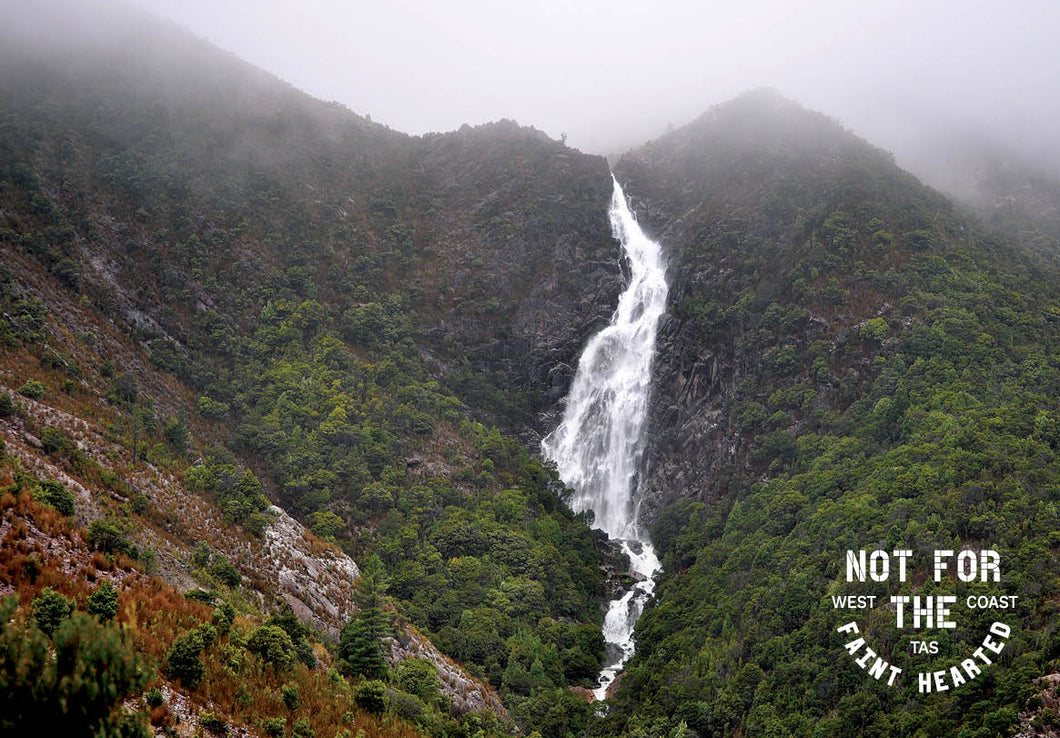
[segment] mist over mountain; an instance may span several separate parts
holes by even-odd
[[[253,735],[636,736],[789,735],[1029,735],[1054,729],[1058,661],[1060,380],[1056,186],[1047,155],[1023,159],[971,132],[931,151],[966,201],[962,205],[922,182],[884,148],[771,88],[742,92],[668,131],[649,134],[611,162],[510,119],[413,136],[305,92],[150,13],[109,2],[47,2],[13,13],[0,30],[0,546],[2,730],[142,735],[243,729]],[[627,556],[581,511],[539,443],[560,421],[585,346],[611,319],[632,267],[608,221],[612,169],[666,263],[667,296],[651,367],[629,505],[662,560],[655,595],[634,630],[636,652],[599,706],[590,700],[608,656],[601,631],[606,607],[637,584]],[[831,598],[855,592],[843,575],[846,550],[910,550],[920,569],[909,581],[880,583],[876,595],[988,597],[981,609],[955,605],[952,632],[901,632],[887,606],[840,613]],[[923,568],[937,550],[997,552],[1000,582],[931,581]],[[918,690],[917,671],[949,674],[999,621],[1011,630],[995,660],[947,691]],[[906,674],[888,687],[844,650],[843,615],[858,618],[864,639]],[[936,650],[913,652],[921,634]]]

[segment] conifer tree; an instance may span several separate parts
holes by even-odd
[[[354,601],[358,609],[343,628],[340,636],[339,656],[347,662],[351,672],[373,678],[382,678],[387,670],[384,654],[384,638],[389,635],[390,618],[385,609],[387,584],[384,567],[378,556],[373,555],[364,562],[354,595]]]

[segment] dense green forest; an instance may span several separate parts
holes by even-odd
[[[105,700],[84,699],[86,735],[176,726],[176,690],[201,702],[204,730],[241,724],[267,735],[489,735],[519,730],[544,737],[766,735],[994,736],[1014,733],[1023,712],[1044,727],[1058,720],[1037,695],[1060,658],[1060,460],[1060,311],[1054,237],[1013,227],[998,235],[833,122],[768,92],[748,95],[619,159],[614,170],[669,260],[670,307],[661,327],[643,476],[643,515],[665,567],[655,599],[637,628],[637,652],[603,711],[584,699],[604,658],[601,605],[619,562],[585,514],[574,514],[554,470],[537,456],[537,441],[555,422],[583,341],[609,316],[623,282],[621,258],[605,219],[611,184],[606,162],[508,122],[413,138],[311,97],[170,28],[138,20],[117,29],[121,44],[86,38],[50,56],[23,38],[0,48],[0,383],[4,564],[0,671],[4,699],[33,707],[0,724],[9,729],[53,711],[54,682],[120,664]],[[912,657],[879,612],[864,622],[869,636],[920,669],[943,668],[976,646],[995,618],[1013,626],[1000,662],[962,689],[922,697],[911,679],[893,690],[874,682],[845,654],[830,596],[855,591],[842,580],[845,550],[903,547],[927,561],[934,549],[997,549],[1005,576],[997,587],[913,581],[880,594],[993,593],[1020,596],[1016,611],[967,611],[935,655]],[[266,580],[280,576],[253,554],[271,542],[279,516],[275,503],[305,524],[304,546],[362,566],[351,607],[331,633],[305,625]],[[466,673],[499,694],[505,708],[461,712],[450,701],[447,678]],[[217,521],[189,535],[160,486],[197,495]],[[413,658],[389,663],[384,641],[406,642],[421,633],[454,663]],[[61,656],[34,684],[10,664],[42,664]],[[127,718],[114,705],[129,695],[145,715]],[[67,561],[49,557],[47,540],[61,540]],[[230,558],[219,553],[221,537],[239,542]],[[96,578],[115,582],[117,608]]]
[[[678,468],[686,485],[661,497],[652,533],[667,568],[655,602],[638,626],[638,651],[600,734],[663,735],[681,723],[701,735],[1009,735],[1042,688],[1032,680],[1056,670],[1060,649],[1056,620],[1060,583],[1058,517],[1060,369],[1056,264],[991,234],[894,166],[886,155],[841,130],[835,123],[768,92],[744,97],[623,159],[616,169],[670,250],[674,321],[663,330],[656,405],[666,411],[653,452],[657,486]],[[868,637],[910,672],[899,690],[876,684],[845,653],[836,627],[855,616],[833,610],[830,595],[857,592],[843,579],[845,550],[907,548],[929,563],[934,549],[996,549],[1004,564],[1001,585],[963,585],[953,580],[882,584],[878,594],[1018,594],[1017,610],[965,610],[934,656],[914,656],[886,613],[872,617]],[[1010,623],[1014,630],[997,667],[957,691],[919,696],[913,671],[942,669],[975,648],[994,619]],[[708,361],[718,368],[689,389]],[[695,423],[706,407],[714,411],[709,425]]]

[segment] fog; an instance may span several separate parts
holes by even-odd
[[[130,0],[319,97],[340,102],[398,130],[414,133],[455,129],[461,125],[513,117],[591,153],[618,153],[698,116],[711,106],[752,87],[770,86],[812,108],[824,111],[872,142],[894,152],[902,165],[958,190],[960,173],[942,171],[968,151],[996,150],[1025,158],[1040,168],[1060,173],[1060,53],[1057,49],[1060,4],[1054,0],[931,0],[830,0],[808,3],[773,0],[714,2],[707,0],[544,0],[512,2],[497,0],[301,0]]]

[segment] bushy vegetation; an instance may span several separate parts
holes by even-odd
[[[321,646],[309,629],[287,612],[258,625],[237,617],[232,604],[223,600],[212,609],[177,592],[157,580],[123,573],[118,586],[106,579],[92,589],[84,579],[71,579],[62,572],[63,561],[38,550],[28,535],[26,520],[40,526],[77,556],[91,556],[75,523],[33,499],[29,484],[13,493],[11,459],[0,462],[0,492],[6,535],[0,558],[0,585],[13,587],[19,594],[0,603],[0,730],[18,735],[37,729],[60,735],[148,735],[147,721],[160,731],[175,728],[175,716],[158,686],[159,675],[187,694],[193,704],[212,706],[198,715],[199,725],[213,731],[242,724],[280,735],[289,723],[304,735],[337,735],[355,725],[365,736],[464,735],[471,724],[492,736],[507,733],[506,727],[490,717],[451,714],[448,702],[437,697],[438,679],[422,665],[380,674],[385,681],[368,682],[368,693],[381,683],[383,703],[371,702],[372,713],[359,707],[355,694],[361,681],[349,682],[336,671],[306,663]],[[148,713],[127,713],[122,704],[127,699],[136,703],[141,692]],[[423,702],[423,710],[407,710],[410,698]],[[416,695],[436,696],[429,704]]]
[[[213,150],[203,130],[243,130],[247,112],[229,105],[185,107],[146,75],[116,84],[110,74],[94,76],[51,117],[31,100],[42,90],[64,89],[63,70],[45,65],[18,67],[19,84],[0,83],[8,114],[0,125],[0,208],[15,215],[4,224],[2,247],[19,255],[19,267],[35,280],[38,267],[59,282],[58,301],[77,295],[77,307],[125,328],[153,369],[178,377],[195,396],[194,407],[163,409],[140,359],[100,352],[88,376],[110,403],[110,434],[133,452],[133,464],[148,463],[180,472],[189,488],[216,501],[231,522],[258,536],[266,530],[270,497],[360,561],[378,555],[398,611],[476,675],[514,695],[503,676],[534,665],[512,638],[531,638],[548,667],[533,690],[589,683],[604,653],[599,635],[600,557],[587,524],[557,500],[555,475],[485,420],[503,413],[512,426],[530,417],[536,398],[525,390],[529,367],[513,360],[514,376],[480,375],[460,346],[434,330],[447,310],[482,319],[481,328],[460,326],[461,341],[505,340],[516,311],[499,298],[530,297],[536,273],[549,273],[548,253],[522,244],[577,241],[611,254],[603,209],[609,185],[603,160],[572,154],[540,133],[505,123],[437,138],[411,139],[263,80],[251,85],[294,117],[276,128],[260,127],[226,155]],[[17,289],[28,276],[4,274],[2,339],[45,357],[44,311]],[[525,274],[491,278],[482,261],[456,253],[469,238],[483,247],[499,242],[525,256]],[[89,540],[102,554],[138,555],[119,516],[93,522]],[[105,244],[111,277],[130,289],[123,297],[78,268],[79,243]],[[52,454],[78,475],[92,464],[76,446],[59,444]],[[246,94],[246,85],[195,76],[194,88],[215,83],[218,102]],[[203,567],[218,585],[237,586],[239,574],[215,559]],[[101,211],[127,231],[117,240],[100,239],[94,223]],[[433,161],[453,175],[413,175],[409,160]],[[40,143],[65,140],[86,155],[71,158]],[[189,454],[198,423],[213,444]],[[341,135],[317,135],[294,121],[305,118]],[[438,266],[459,260],[461,272],[440,280]],[[479,203],[500,189],[505,195],[483,215]],[[150,515],[149,501],[130,495],[134,513]],[[422,349],[430,343],[446,357],[437,367]],[[572,193],[563,203],[552,202],[555,184]],[[302,662],[310,660],[302,641],[289,634]],[[171,110],[167,123],[146,113],[147,109]],[[475,401],[479,415],[457,396]]]
[[[39,485],[34,495],[37,500],[54,508],[63,515],[74,515],[76,507],[76,501],[72,492],[60,482],[53,480],[42,480]]]
[[[115,665],[106,698],[81,709],[79,730],[115,732],[116,702],[148,686],[137,664],[158,671],[212,709],[199,720],[210,731],[243,722],[270,735],[480,735],[507,728],[491,715],[452,715],[423,662],[387,669],[379,647],[395,611],[499,692],[522,729],[550,738],[585,732],[639,736],[841,734],[992,736],[1006,731],[1029,697],[1030,679],[1056,667],[1058,397],[1056,271],[1021,258],[1019,246],[990,239],[872,150],[807,116],[776,127],[745,106],[724,136],[693,134],[624,162],[629,192],[651,201],[644,218],[671,236],[671,354],[659,359],[686,395],[667,398],[652,446],[660,449],[709,411],[718,414],[700,449],[682,438],[680,464],[655,463],[648,471],[694,468],[686,456],[721,448],[701,489],[675,484],[651,531],[667,569],[638,633],[638,651],[604,720],[569,686],[590,684],[602,661],[600,553],[585,517],[566,508],[554,473],[491,421],[526,430],[545,401],[532,390],[524,351],[538,286],[564,276],[548,257],[582,239],[605,242],[606,169],[512,124],[413,140],[238,70],[162,82],[149,72],[203,52],[197,47],[166,57],[140,75],[112,75],[112,60],[83,63],[76,90],[55,61],[13,65],[0,81],[0,248],[16,267],[0,268],[0,344],[17,356],[18,398],[0,392],[0,416],[21,416],[33,399],[75,406],[82,378],[101,397],[108,437],[130,451],[130,465],[168,468],[251,535],[264,536],[272,498],[365,565],[357,612],[343,630],[334,662],[289,614],[246,613],[240,569],[204,545],[192,562],[211,590],[184,596],[134,572],[133,514],[148,514],[151,505],[54,426],[31,427],[50,463],[125,500],[77,532],[68,489],[5,468],[4,511],[13,518],[0,575],[24,602],[2,619],[4,648],[27,650],[46,689],[1,714],[12,730],[92,679],[62,679],[97,657]],[[835,645],[827,602],[844,548],[902,543],[922,552],[962,542],[1000,549],[1006,565],[1005,591],[1021,595],[1022,628],[999,667],[969,689],[923,700],[872,691]],[[50,534],[93,547],[90,560],[127,573],[118,596],[65,576],[28,543],[28,520]],[[82,371],[62,345],[73,328],[55,322],[81,312],[126,333],[128,357],[101,347]],[[102,277],[77,262],[84,243],[104,255]],[[515,275],[495,263],[514,251],[528,254]],[[1,671],[10,697],[35,690]],[[151,703],[151,720],[164,729],[173,716]],[[955,637],[939,659],[967,645]],[[66,709],[39,718],[67,721]]]
[[[6,598],[0,607],[0,728],[12,734],[29,734],[33,732],[73,736],[148,736],[144,715],[125,713],[121,701],[143,689],[149,674],[142,659],[136,654],[127,635],[113,625],[104,625],[83,613],[65,614],[56,621],[57,610],[54,605],[60,595],[47,589],[34,604],[35,625],[17,612],[17,598]],[[40,614],[45,603],[49,603],[49,616],[43,619]]]
[[[681,135],[697,139],[675,191],[643,189],[676,214],[688,211],[678,191],[694,199],[717,191],[710,168],[732,166],[725,190],[727,217],[704,211],[673,244],[678,301],[673,329],[684,337],[675,365],[693,356],[717,356],[718,377],[708,390],[712,406],[723,414],[714,424],[733,454],[717,461],[700,499],[679,498],[661,511],[651,532],[666,567],[654,604],[637,627],[637,652],[599,734],[662,735],[688,729],[699,735],[1008,735],[1036,687],[1031,679],[1055,671],[1060,653],[1053,626],[1060,583],[1057,499],[1060,462],[1054,429],[1060,395],[1056,274],[1013,245],[977,231],[940,198],[893,168],[880,153],[802,112],[803,119],[753,122],[772,134],[749,143],[738,133],[705,123]],[[844,614],[833,610],[829,595],[843,592],[845,550],[908,547],[922,563],[937,549],[993,548],[1003,557],[1003,578],[995,593],[1021,596],[1017,611],[961,610],[958,630],[939,639],[938,655],[913,657],[881,618],[866,625],[866,639],[888,646],[888,657],[921,670],[948,668],[959,655],[972,652],[993,619],[1012,623],[1015,631],[998,664],[975,682],[947,692],[919,696],[915,676],[894,689],[878,688],[845,652],[835,630]],[[729,271],[705,292],[684,289],[685,279],[720,271]],[[903,593],[952,593],[956,582],[924,583],[918,578]],[[806,159],[830,150],[835,171],[815,176]],[[730,159],[760,148],[780,149],[737,168]],[[659,172],[642,171],[641,186],[650,187]],[[703,450],[719,442],[706,434],[696,439]]]

